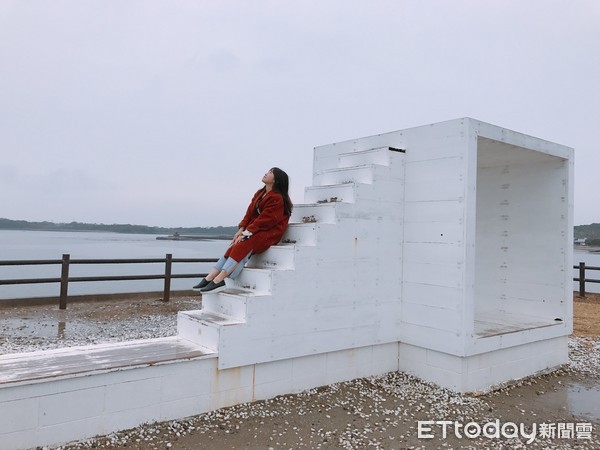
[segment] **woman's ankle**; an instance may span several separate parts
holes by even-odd
[[[216,284],[222,282],[227,276],[228,275],[226,271],[221,271],[217,276],[216,275],[212,281]]]

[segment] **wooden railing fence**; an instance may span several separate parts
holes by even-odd
[[[61,260],[0,260],[0,266],[56,265],[61,264],[61,278],[4,279],[0,279],[0,285],[38,284],[43,283],[60,283],[60,290],[59,309],[66,309],[67,305],[69,283],[76,282],[121,281],[151,280],[164,279],[163,302],[170,301],[171,280],[181,278],[196,278],[203,277],[207,273],[200,273],[176,274],[172,273],[172,265],[176,263],[215,263],[217,258],[173,258],[171,254],[166,254],[166,258],[148,259],[71,259],[69,254],[64,254]],[[70,277],[69,273],[71,265],[86,264],[145,264],[148,263],[164,263],[164,273],[148,275],[124,275],[102,276]]]
[[[165,258],[151,259],[70,259],[70,254],[64,254],[61,260],[0,260],[0,266],[56,265],[61,264],[61,278],[6,279],[0,279],[0,285],[38,284],[43,283],[60,283],[59,309],[66,309],[67,305],[69,283],[76,282],[121,281],[151,280],[158,279],[164,279],[163,300],[167,303],[170,299],[171,285],[171,279],[204,277],[207,273],[172,274],[172,265],[176,263],[215,263],[217,258],[173,258],[171,254],[166,254]],[[69,277],[70,266],[76,264],[145,264],[147,263],[164,263],[164,273],[149,275],[123,275],[103,276]],[[586,297],[586,283],[600,283],[600,279],[586,278],[586,270],[600,270],[600,267],[588,266],[583,262],[572,267],[579,270],[579,276],[572,279],[579,282],[579,296]]]
[[[600,283],[600,279],[592,279],[586,278],[586,270],[600,270],[600,267],[590,266],[586,266],[585,262],[580,262],[579,265],[572,266],[575,269],[579,269],[579,277],[574,278],[574,281],[579,281],[579,293],[580,297],[586,297],[586,292],[585,283]]]

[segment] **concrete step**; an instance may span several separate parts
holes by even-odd
[[[316,246],[316,223],[307,222],[309,223],[290,223],[281,241],[288,245],[292,244],[298,246]]]
[[[357,184],[370,185],[391,181],[400,182],[404,182],[404,154],[395,152],[390,152],[390,157],[391,165],[387,166],[375,164],[366,164],[361,166],[330,169],[313,173],[313,186],[321,186],[339,184],[344,184],[353,182]]]
[[[283,270],[289,270],[294,269],[294,244],[280,244],[278,245],[272,246],[266,251],[260,254],[252,255],[244,270],[248,268]]]
[[[350,141],[328,145],[315,147],[313,159],[313,173],[319,173],[325,170],[338,168],[340,163],[339,156],[342,154],[363,152],[380,148],[390,149],[389,137],[380,134],[379,138],[368,143],[359,141]],[[399,150],[406,148],[405,143],[401,143],[396,136],[393,140],[394,144],[391,144],[392,148]],[[368,161],[365,163],[356,163],[352,165],[370,164],[373,161]]]
[[[248,298],[248,294],[243,292],[237,293],[227,290],[214,294],[204,294],[202,297],[202,311],[237,320],[244,321],[246,320],[246,313]]]
[[[355,191],[356,183],[345,183],[347,184],[342,184],[322,186],[313,186],[305,188],[305,203],[333,203],[337,202],[354,203],[355,199]]]
[[[372,184],[374,179],[374,174],[377,166],[372,164],[355,167],[348,167],[325,170],[325,171],[313,175],[313,186],[321,186],[350,183],[354,182],[359,183]]]
[[[290,224],[317,223],[336,223],[336,202],[328,203],[301,204],[295,205],[290,220]],[[290,230],[290,226],[288,224],[288,230]]]
[[[201,310],[194,310],[190,311],[179,311],[177,318],[178,337],[193,343],[213,352],[218,352],[219,348],[219,337],[221,327],[229,326],[233,326],[245,323],[244,321],[235,318]]]
[[[204,294],[202,297],[202,311],[206,313],[211,313],[223,317],[242,322],[247,321],[249,312],[254,302],[263,302],[272,295],[266,295],[256,294],[250,291],[244,291],[236,289],[228,289],[214,294]]]
[[[228,286],[235,289],[236,288],[245,291],[250,291],[255,295],[265,295],[271,293],[272,269],[265,269],[246,267],[241,272],[237,279],[233,280],[229,280]]]
[[[385,147],[380,147],[362,151],[343,153],[338,156],[338,168],[345,168],[361,166],[368,164],[374,164],[386,166],[390,166],[391,158],[393,153],[400,153],[404,151],[387,146]]]

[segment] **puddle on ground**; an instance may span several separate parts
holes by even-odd
[[[573,415],[592,420],[600,421],[600,387],[598,384],[590,385],[572,381],[565,386],[567,398],[567,407]]]
[[[10,336],[14,338],[57,338],[61,339],[68,338],[71,331],[71,334],[77,327],[77,333],[81,333],[92,334],[99,331],[100,325],[92,324],[87,324],[59,321],[55,319],[43,318],[12,318],[10,319],[2,319],[0,322],[0,336]]]
[[[537,403],[545,410],[565,411],[576,417],[586,420],[596,422],[600,422],[600,386],[597,381],[592,380],[588,381],[579,379],[562,378],[564,379],[553,385],[552,390],[545,392],[537,398]]]

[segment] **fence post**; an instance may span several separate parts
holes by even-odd
[[[169,302],[170,298],[171,270],[172,272],[172,254],[166,254],[165,265],[165,276],[164,283],[163,302]]]
[[[579,293],[580,297],[585,297],[585,262],[580,262],[579,265]]]
[[[60,296],[59,309],[66,309],[67,305],[68,287],[69,272],[70,254],[63,254],[62,257],[61,282],[60,287]]]

